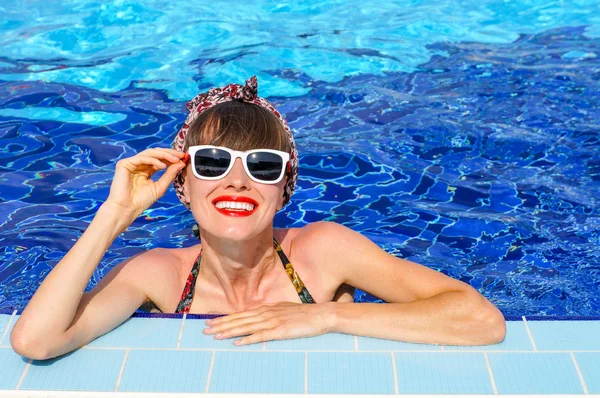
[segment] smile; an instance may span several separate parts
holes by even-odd
[[[235,210],[244,210],[249,211],[253,210],[255,206],[249,203],[243,202],[232,202],[222,201],[224,202],[219,202],[215,204],[216,207],[220,209]]]
[[[248,216],[254,213],[259,204],[256,201],[250,198],[238,196],[220,196],[212,201],[213,204],[218,212],[224,215],[236,217],[244,216]]]

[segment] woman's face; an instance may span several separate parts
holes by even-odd
[[[202,230],[218,237],[230,240],[245,240],[250,239],[272,226],[274,216],[277,211],[283,207],[283,195],[287,177],[276,184],[264,184],[255,182],[249,178],[243,166],[241,158],[237,158],[231,171],[221,179],[212,181],[197,179],[188,164],[185,171],[184,194],[186,199],[190,204],[193,215]],[[229,209],[233,206],[239,206],[243,205],[249,208],[249,203],[256,204],[250,212],[245,209]]]

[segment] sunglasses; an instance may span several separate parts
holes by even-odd
[[[217,180],[226,176],[231,170],[237,158],[241,158],[245,170],[248,176],[255,182],[267,184],[275,184],[281,181],[287,169],[289,169],[290,154],[282,151],[267,149],[258,149],[246,151],[237,151],[229,148],[210,145],[200,145],[198,146],[192,146],[188,149],[189,159],[191,159],[192,171],[197,178],[205,180]]]

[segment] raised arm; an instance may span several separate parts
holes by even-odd
[[[118,161],[108,200],[103,204],[82,236],[47,276],[26,307],[13,328],[10,339],[12,347],[18,354],[35,359],[44,359],[58,356],[84,345],[96,337],[109,331],[124,321],[148,299],[144,285],[134,275],[151,259],[161,255],[160,251],[150,251],[119,264],[90,293],[84,293],[85,288],[98,264],[116,237],[122,232],[145,210],[162,196],[179,171],[186,165],[180,161],[184,153],[168,149],[155,148],[146,150],[136,156]],[[163,176],[156,182],[149,179],[157,170],[167,168]]]

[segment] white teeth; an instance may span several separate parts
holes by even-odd
[[[249,211],[253,210],[255,206],[252,204],[245,202],[238,202],[224,201],[220,201],[222,202],[217,202],[215,205],[216,207],[221,209],[240,210],[244,210]]]

